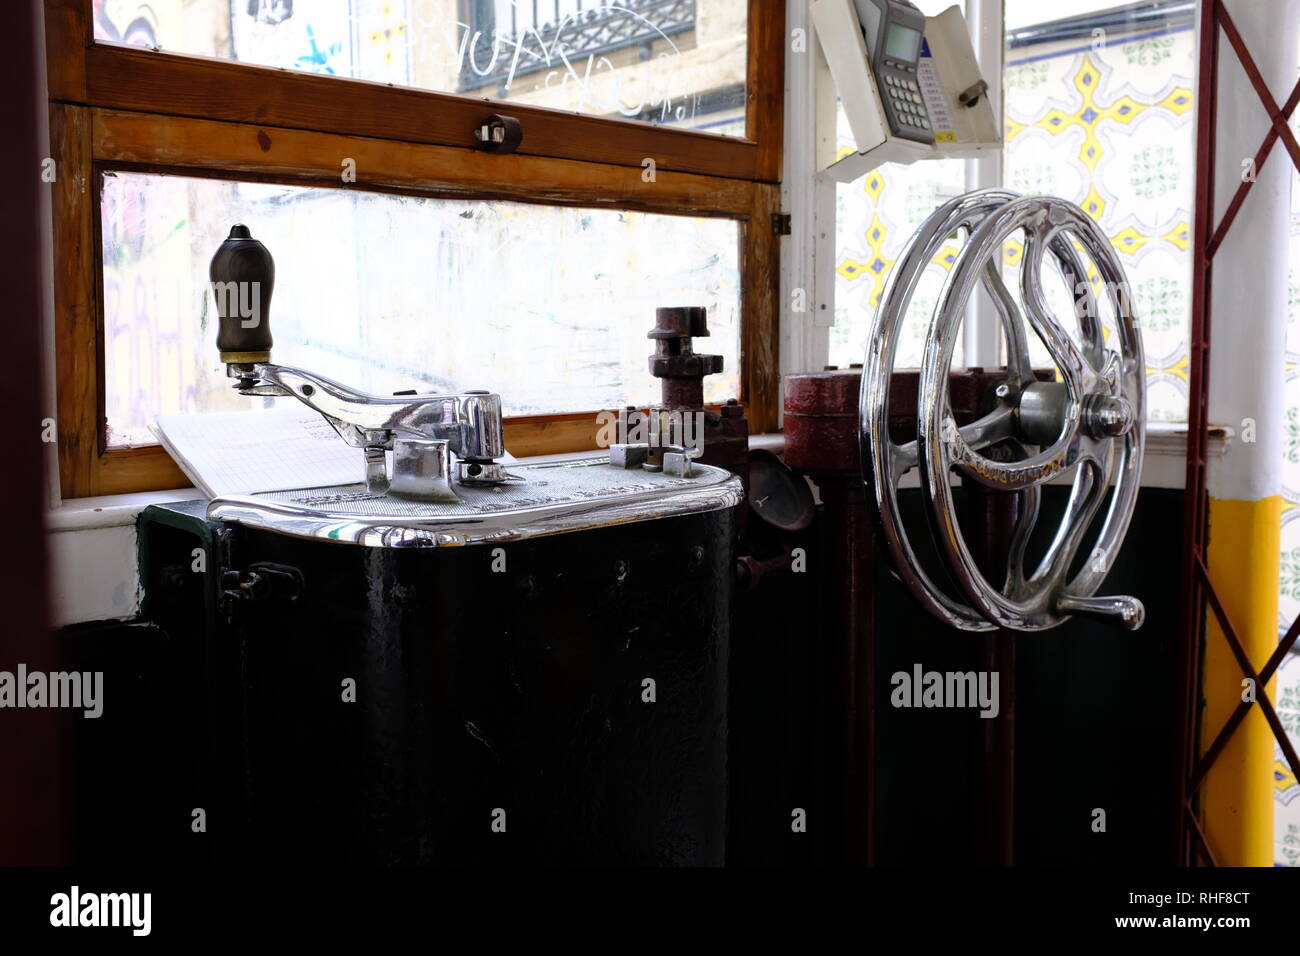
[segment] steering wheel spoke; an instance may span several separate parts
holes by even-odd
[[[1042,560],[1028,582],[1032,585],[1042,585],[1057,591],[1065,585],[1068,573],[1077,553],[1080,544],[1099,508],[1106,492],[1106,480],[1098,461],[1089,458],[1080,465],[1062,523]]]
[[[1020,495],[1017,519],[1012,538],[1008,548],[1008,565],[1006,579],[1001,592],[1008,597],[1017,600],[1023,598],[1027,587],[1025,568],[1027,548],[1037,524],[1041,502],[1041,490],[1037,485],[1026,488]]]
[[[1014,436],[1014,408],[1004,403],[976,421],[958,428],[950,417],[944,427],[944,433],[963,450],[958,454],[968,454],[973,458],[978,458],[975,452]],[[895,466],[894,473],[897,478],[918,465],[918,446],[916,440],[900,445],[894,445],[891,450]]]
[[[1018,304],[1008,289],[995,262],[991,260],[984,267],[984,286],[995,306],[1004,335],[1007,347],[1009,383],[1019,390],[1035,381],[1029,350],[1029,343],[1022,314]]]
[[[1085,361],[1095,370],[1102,369],[1105,344],[1101,320],[1092,283],[1076,250],[1066,235],[1059,234],[1050,240],[1049,246],[1071,291],[1084,345],[1082,354]]]
[[[1090,386],[1097,373],[1070,336],[1054,319],[1042,289],[1041,263],[1049,245],[1051,232],[1043,233],[1040,229],[1027,233],[1021,273],[1021,288],[1029,321],[1043,342],[1071,393],[1071,397],[1077,399],[1082,390]]]

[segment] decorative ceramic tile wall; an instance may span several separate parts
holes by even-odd
[[[1187,27],[1168,32],[1152,31],[1022,47],[1008,51],[1004,78],[1006,131],[1005,184],[1018,192],[1058,195],[1075,202],[1100,224],[1118,252],[1132,288],[1142,326],[1147,365],[1149,420],[1185,422],[1187,406],[1190,255],[1194,168],[1194,33]],[[1019,248],[1008,244],[1008,264],[1016,264]]]
[[[1292,196],[1289,286],[1288,302],[1289,306],[1285,361],[1285,457],[1282,474],[1281,563],[1279,613],[1279,636],[1283,635],[1300,613],[1300,174],[1292,177]],[[1275,863],[1286,866],[1300,866],[1300,783],[1290,769],[1279,747],[1275,754],[1274,774],[1275,812]],[[1296,748],[1300,750],[1300,655],[1294,651],[1283,660],[1276,679],[1275,702],[1279,717]]]

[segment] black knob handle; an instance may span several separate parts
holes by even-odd
[[[217,344],[223,363],[269,362],[272,339],[269,320],[269,308],[274,287],[275,270],[273,257],[261,242],[253,238],[247,226],[239,224],[232,227],[228,238],[224,240],[211,260],[209,273],[219,321]]]

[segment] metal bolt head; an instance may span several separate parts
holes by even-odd
[[[1116,438],[1127,434],[1134,424],[1135,413],[1131,404],[1125,398],[1101,395],[1088,404],[1084,416],[1085,429],[1095,438]]]

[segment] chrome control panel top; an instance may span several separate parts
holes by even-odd
[[[508,467],[511,480],[498,484],[458,486],[459,501],[427,502],[368,492],[364,483],[215,498],[209,503],[207,517],[294,536],[376,547],[427,548],[510,542],[547,535],[730,508],[742,503],[744,493],[739,479],[724,469],[696,464],[688,477],[644,470],[630,471],[610,465],[607,457],[527,464],[513,463]]]

